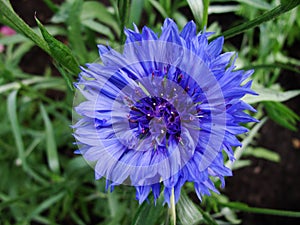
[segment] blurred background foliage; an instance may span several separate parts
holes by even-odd
[[[76,149],[72,135],[72,107],[74,94],[72,84],[76,80],[80,65],[99,60],[97,44],[108,44],[115,48],[124,42],[123,27],[133,28],[133,22],[139,27],[146,25],[159,33],[164,18],[169,17],[176,21],[180,30],[191,18],[197,23],[199,31],[203,28],[216,33],[213,37],[224,34],[226,39],[224,51],[238,51],[237,69],[255,69],[253,88],[260,96],[248,96],[243,99],[253,105],[259,111],[254,115],[262,122],[250,125],[251,131],[246,135],[242,135],[243,147],[235,150],[236,163],[227,165],[235,170],[250,165],[251,161],[245,156],[253,156],[277,163],[281,160],[278,153],[258,145],[255,140],[267,120],[272,120],[284,129],[297,130],[299,115],[286,106],[284,102],[300,94],[300,89],[285,90],[278,81],[285,71],[300,76],[300,61],[296,54],[291,56],[290,51],[298,51],[293,46],[299,46],[300,32],[300,15],[298,5],[300,1],[258,0],[202,0],[130,0],[91,1],[75,0],[56,1],[48,0],[30,2],[34,4],[45,4],[52,15],[51,19],[39,22],[39,11],[29,17],[37,16],[35,26],[29,27],[14,11],[13,7],[8,0],[0,0],[0,23],[14,29],[18,33],[11,36],[0,35],[0,43],[3,47],[0,57],[0,153],[0,224],[79,224],[137,224],[169,224],[169,219],[167,206],[162,206],[162,198],[154,205],[151,200],[139,206],[135,198],[134,188],[123,186],[117,187],[113,193],[105,192],[105,180],[94,181],[93,169],[79,156],[72,154]],[[299,217],[300,213],[295,212],[251,207],[239,202],[233,202],[224,194],[205,197],[201,203],[194,197],[192,184],[186,184],[177,208],[178,224],[238,224],[243,222],[236,213],[239,211],[295,217]],[[27,73],[23,62],[25,56],[37,45],[52,57],[53,65],[46,61],[41,67],[40,73]],[[39,61],[39,55],[32,55],[31,66]],[[21,1],[25,8],[26,1]],[[241,24],[237,29],[231,28]]]

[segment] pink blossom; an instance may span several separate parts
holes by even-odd
[[[4,26],[0,28],[0,37],[3,36],[11,36],[17,33],[16,32],[16,31],[11,28],[7,26]],[[2,53],[3,52],[5,48],[4,45],[0,44],[0,53]]]
[[[7,26],[4,26],[0,28],[0,33],[4,36],[11,36],[17,33],[16,32],[16,31],[11,28]]]

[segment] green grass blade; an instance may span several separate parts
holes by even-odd
[[[77,15],[80,15],[82,10],[83,4],[83,0],[76,0],[71,6],[67,21],[68,27],[68,39],[70,43],[71,49],[72,47],[73,52],[75,52],[77,58],[79,58],[80,63],[83,64],[88,60],[88,55],[87,50],[84,43],[84,39],[82,37],[80,17]]]
[[[272,8],[271,4],[268,3],[264,0],[250,0],[252,1],[246,0],[235,0],[238,2],[246,4],[254,8],[260,9],[263,10],[270,10]]]
[[[234,27],[229,29],[230,30],[225,31],[219,35],[213,37],[213,39],[215,39],[220,36],[224,36],[225,38],[229,38],[241,33],[245,31],[253,28],[263,23],[273,19],[281,15],[282,14],[287,12],[298,6],[300,4],[300,0],[289,0],[291,1],[286,1],[271,10],[252,20]]]
[[[20,160],[23,167],[26,165],[25,160],[25,155],[24,144],[22,138],[21,131],[18,119],[17,112],[17,99],[16,101],[17,94],[17,90],[15,90],[8,96],[7,103],[7,107],[8,117],[10,121],[12,128],[13,135],[16,143],[16,145],[18,152],[18,157]]]
[[[52,0],[43,0],[44,2],[48,7],[50,9],[54,12],[57,12],[59,8],[57,5],[52,2]]]
[[[52,125],[47,113],[43,105],[41,104],[40,103],[40,108],[43,119],[45,124],[46,130],[46,142],[47,158],[49,167],[53,172],[58,174],[60,172],[60,168],[56,144],[55,137]]]
[[[157,1],[153,0],[149,0],[149,1],[154,8],[165,18],[169,17],[167,13],[161,4]]]
[[[117,2],[119,2],[118,6],[119,10],[119,14],[120,18],[119,17],[120,23],[120,28],[121,34],[120,38],[121,44],[125,43],[125,33],[123,31],[124,29],[128,24],[130,9],[130,0],[120,0]]]
[[[187,0],[189,6],[192,12],[194,18],[197,24],[201,25],[201,24],[203,25],[204,24],[203,21],[204,3],[203,0]],[[206,1],[208,0],[204,0]]]
[[[132,26],[132,23],[134,23],[138,25],[140,23],[140,19],[142,14],[142,12],[144,5],[144,0],[132,0],[130,10],[129,24],[127,25]]]
[[[115,18],[113,14],[107,10],[107,7],[101,3],[96,1],[85,1],[83,4],[83,8],[80,17],[81,24],[82,23],[86,20],[93,20],[97,21],[102,24],[105,24],[107,29],[109,30],[108,26],[109,27],[110,27],[114,30],[117,35],[120,35],[120,32],[118,23]],[[123,30],[120,31],[123,32]]]
[[[62,192],[60,193],[50,197],[44,201],[39,205],[31,212],[29,214],[27,218],[30,219],[35,216],[40,214],[42,212],[48,209],[54,204],[63,198],[66,193],[64,192]]]
[[[280,125],[293,131],[297,131],[297,122],[299,122],[300,118],[299,116],[286,106],[283,104],[279,102],[263,102],[264,105],[269,117],[270,118],[275,122]]]
[[[298,68],[292,65],[287,64],[278,62],[273,63],[275,64],[255,64],[250,66],[246,66],[239,69],[243,70],[247,70],[254,69],[256,72],[259,69],[268,69],[272,70],[278,68],[285,69],[283,70],[288,70],[294,72],[298,74],[300,74],[300,69],[296,69]],[[273,82],[269,83],[272,84],[273,84]]]
[[[202,29],[207,26],[208,18],[208,14],[209,4],[210,0],[203,0],[203,17],[201,29],[202,27]]]
[[[276,152],[270,150],[262,147],[258,147],[252,148],[254,147],[248,147],[244,152],[244,156],[253,156],[257,158],[260,158],[275,162],[280,162],[280,155]]]

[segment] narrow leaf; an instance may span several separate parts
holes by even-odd
[[[127,26],[129,18],[130,6],[130,0],[119,0],[119,18],[120,22],[121,38],[120,36],[121,43],[122,45],[125,41],[125,33],[123,31],[126,26]]]
[[[139,24],[142,12],[144,5],[144,0],[132,0],[130,9],[129,26],[133,25],[132,24],[132,23]]]
[[[165,212],[165,208],[163,206],[163,199],[162,194],[157,201],[155,206],[153,203],[148,204],[150,203],[145,202],[139,207],[138,212],[137,212],[133,221],[132,225],[146,225],[144,224],[150,225],[154,225],[159,224],[159,222],[163,213]]]
[[[43,119],[45,124],[46,132],[45,131],[46,137],[46,144],[47,158],[49,167],[53,172],[58,174],[60,170],[59,161],[57,152],[57,148],[56,144],[55,137],[52,125],[47,113],[43,105],[44,104],[40,104],[40,108]]]
[[[195,205],[183,190],[181,191],[181,195],[177,205],[177,210],[178,218],[182,225],[190,225],[199,224],[202,220],[203,222],[203,216]]]
[[[88,57],[87,49],[86,49],[83,38],[82,39],[81,26],[80,17],[77,16],[81,14],[81,13],[83,5],[83,0],[75,0],[70,9],[70,10],[67,21],[68,27],[68,39],[73,50],[76,54],[77,58],[79,58],[81,64],[83,64],[87,61]]]
[[[167,13],[160,3],[157,1],[153,0],[149,0],[149,1],[154,8],[165,18],[169,17]]]
[[[224,36],[225,38],[229,38],[241,33],[249,29],[251,29],[263,23],[273,19],[277,17],[286,12],[287,12],[296,7],[300,4],[300,0],[291,0],[283,3],[269,11],[268,11],[260,16],[252,20],[229,29],[230,30],[225,31],[219,35],[213,37],[212,39],[215,39],[220,36]]]
[[[244,153],[244,156],[253,156],[257,158],[260,158],[275,162],[279,162],[280,160],[280,155],[277,153],[268,149],[260,147],[255,148],[247,147]]]
[[[102,34],[110,38],[111,39],[113,39],[114,38],[112,33],[110,29],[106,26],[94,20],[88,19],[90,20],[86,20],[82,21],[82,24],[90,29],[99,33],[100,34]]]
[[[270,4],[263,0],[250,0],[252,1],[246,0],[235,0],[238,2],[243,3],[255,8],[265,10],[270,10],[272,6]]]
[[[251,95],[247,95],[242,99],[249,104],[252,104],[264,101],[270,101],[279,102],[283,102],[288,100],[299,95],[300,94],[300,90],[293,90],[284,92],[277,90],[269,88],[265,88],[261,86],[255,85],[254,84],[253,89],[254,91],[259,94],[257,96]]]
[[[65,193],[66,192],[62,192],[56,195],[52,196],[51,196],[36,207],[33,211],[29,213],[28,218],[29,219],[35,216],[48,209],[54,204],[64,197]]]
[[[120,32],[119,27],[117,22],[113,15],[107,10],[107,7],[100,2],[92,1],[85,1],[83,4],[83,8],[81,12],[80,18],[81,22],[85,21],[86,20],[96,20],[114,29],[114,30],[118,35]]]
[[[242,156],[244,152],[248,145],[252,142],[254,138],[257,134],[260,129],[265,123],[267,119],[266,117],[262,119],[260,119],[262,120],[253,127],[251,129],[244,140],[242,142],[242,147],[237,147],[234,153],[234,157],[236,160],[237,163]],[[235,164],[229,161],[224,165],[229,168],[233,168],[234,165]]]
[[[284,127],[293,131],[297,131],[297,127],[296,125],[298,120],[299,122],[300,118],[300,117],[290,109],[281,103],[279,102],[264,102],[264,105],[269,117],[275,122],[280,125]]]
[[[7,103],[7,107],[8,117],[10,121],[12,128],[13,135],[15,140],[18,152],[18,157],[21,161],[21,165],[24,166],[25,162],[24,145],[22,138],[21,131],[18,119],[17,112],[17,102],[16,98],[17,94],[17,90],[15,90],[8,96]]]
[[[45,28],[40,22],[37,18],[35,18],[38,25],[43,36],[43,37],[47,43],[50,51],[50,55],[60,64],[70,71],[72,73],[77,75],[80,72],[79,65],[73,55],[70,49],[65,45],[53,37]]]
[[[189,6],[191,10],[195,20],[199,25],[202,24],[203,16],[204,5],[203,4],[203,0],[187,0]]]

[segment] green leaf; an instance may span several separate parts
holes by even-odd
[[[151,200],[151,203],[144,202],[139,208],[136,214],[132,223],[132,225],[146,225],[144,224],[150,225],[154,225],[159,224],[161,220],[160,220],[162,216],[165,212],[166,211],[163,205],[163,195],[161,195],[158,199],[155,205],[154,204]]]
[[[284,63],[278,62],[273,63],[275,64],[258,64],[247,66],[240,68],[242,70],[247,70],[254,69],[255,71],[259,69],[263,69],[264,70],[269,69],[273,70],[277,68],[281,68],[282,69],[287,70],[300,74],[300,70],[296,67],[293,65],[289,65],[288,62]]]
[[[261,147],[253,148],[248,146],[244,152],[244,156],[253,156],[257,158],[260,158],[275,162],[279,162],[280,160],[280,155],[277,153],[268,149]]]
[[[110,29],[106,26],[94,20],[90,19],[88,20],[86,20],[82,21],[82,24],[88,28],[99,33],[100,34],[102,34],[110,38],[111,39],[115,38],[114,37]]]
[[[265,123],[267,119],[266,117],[262,119],[261,119],[259,123],[255,124],[256,125],[252,127],[247,135],[242,142],[242,147],[237,147],[235,151],[234,152],[234,157],[236,160],[237,163],[242,156],[245,150],[248,146],[253,140],[254,138],[257,134],[260,129]],[[229,168],[233,168],[235,164],[230,161],[227,162],[226,162],[225,166]]]
[[[140,23],[140,19],[142,14],[142,12],[144,5],[144,0],[132,0],[131,3],[130,12],[130,16],[128,25],[131,26],[133,22],[134,23],[138,25]]]
[[[80,19],[83,23],[86,20],[96,20],[103,24],[105,24],[109,26],[114,29],[114,30],[118,35],[120,32],[119,27],[114,16],[108,11],[106,6],[99,2],[95,1],[87,1],[83,3],[83,7],[81,12]]]
[[[8,117],[10,121],[12,127],[12,131],[16,144],[16,145],[18,152],[18,157],[22,166],[25,166],[26,161],[25,163],[24,145],[21,133],[21,129],[19,123],[17,113],[17,102],[16,98],[17,96],[17,90],[15,90],[11,92],[12,93],[8,96],[7,103],[7,109]]]
[[[191,225],[198,224],[202,221],[203,223],[203,217],[202,215],[191,199],[188,197],[184,190],[183,191],[182,189],[180,198],[177,204],[177,212],[178,218],[182,225]]]
[[[68,27],[67,25],[68,33],[68,39],[70,43],[70,45],[72,49],[76,54],[77,58],[79,58],[80,63],[83,64],[87,61],[88,57],[88,55],[87,50],[85,46],[83,36],[82,38],[81,26],[80,17],[77,16],[81,14],[81,13],[83,5],[83,0],[75,0],[73,4],[71,5],[67,21]]]
[[[76,75],[80,72],[79,65],[73,55],[70,49],[65,45],[53,37],[45,28],[40,22],[37,18],[35,18],[37,23],[44,38],[47,43],[50,50],[50,55],[61,65],[69,71],[74,75]],[[63,76],[66,80],[67,84],[73,83],[72,82],[72,78],[69,76]],[[71,86],[72,90],[74,90],[73,86]]]
[[[287,12],[296,7],[300,4],[300,0],[291,0],[289,1],[281,4],[269,11],[268,11],[252,20],[231,28],[226,31],[225,31],[219,35],[213,37],[212,39],[215,39],[220,36],[224,36],[226,39],[232,37],[245,31],[254,28],[259,25],[275,18],[286,12]]]
[[[46,130],[45,135],[46,133],[46,142],[47,158],[49,167],[54,173],[59,174],[60,170],[59,162],[55,137],[52,125],[47,113],[43,105],[44,104],[40,104],[40,108],[43,119],[45,124]]]
[[[203,0],[187,0],[189,6],[192,12],[194,18],[197,24],[202,24],[203,18],[204,7]]]
[[[236,161],[235,161],[232,167],[232,170],[236,170],[244,167],[250,166],[252,162],[251,160],[244,160],[240,159]]]
[[[251,7],[254,8],[265,10],[269,10],[273,7],[270,4],[263,0],[250,0],[252,1],[246,0],[235,0],[238,2],[246,4]]]
[[[31,211],[27,217],[27,219],[29,219],[35,216],[48,209],[54,204],[63,198],[66,193],[64,192],[62,192],[53,196],[51,196],[40,204],[35,208]]]
[[[120,28],[121,33],[120,38],[121,44],[125,43],[125,33],[123,31],[126,26],[127,28],[129,18],[130,6],[130,0],[118,0],[118,10],[119,14]]]
[[[213,14],[213,13],[217,14],[226,13],[235,12],[239,10],[240,8],[239,6],[233,5],[211,5],[208,9],[208,14]]]
[[[284,127],[293,131],[297,131],[297,127],[296,126],[298,120],[299,122],[300,118],[297,114],[296,114],[290,109],[281,103],[279,102],[264,102],[264,105],[269,117],[278,124]]]
[[[209,4],[210,0],[202,0],[203,2],[203,11],[202,24],[201,29],[203,29],[207,26],[208,18],[208,14]]]
[[[149,0],[149,1],[154,8],[165,18],[169,17],[167,13],[160,3],[154,0]]]
[[[24,85],[25,86],[27,86],[35,84],[39,84],[46,83],[44,84],[51,83],[55,83],[56,86],[59,86],[61,82],[59,82],[59,79],[55,78],[41,77],[35,76],[31,76],[31,78],[22,80],[9,83],[0,86],[0,94],[10,90],[19,89]]]
[[[229,224],[239,224],[243,221],[239,219],[238,219],[236,214],[233,210],[228,207],[224,207],[223,209],[222,207],[221,214],[223,214],[226,219],[231,223]]]
[[[201,212],[206,223],[210,225],[218,225],[218,223],[212,218],[210,214],[205,211],[200,207],[199,208],[200,212]]]
[[[43,0],[48,7],[49,8],[54,12],[57,12],[59,8],[57,5],[52,2],[52,0]]]
[[[288,100],[299,95],[300,94],[300,90],[294,90],[283,92],[276,89],[271,88],[273,87],[267,88],[257,84],[254,84],[252,88],[258,95],[259,96],[251,95],[247,95],[242,99],[249,104],[252,104],[264,101],[270,101],[279,102],[283,102]]]

